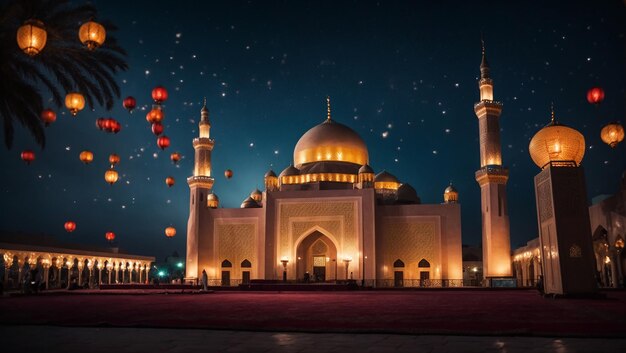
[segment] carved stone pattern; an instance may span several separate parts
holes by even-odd
[[[582,254],[581,247],[576,244],[573,244],[569,249],[569,254],[570,258],[578,258],[582,257]]]
[[[280,204],[280,211],[279,228],[281,241],[280,246],[282,251],[286,252],[290,249],[289,228],[289,220],[293,217],[318,217],[323,216],[334,217],[341,216],[343,219],[343,232],[340,228],[340,223],[336,221],[332,222],[327,222],[323,221],[301,222],[294,223],[293,236],[297,237],[305,230],[318,225],[328,230],[344,246],[344,250],[351,249],[356,249],[357,232],[355,216],[355,202],[305,202],[303,203],[296,203]],[[328,223],[334,223],[334,226]],[[339,238],[343,235],[343,239]]]
[[[432,222],[406,221],[400,221],[395,218],[383,222],[384,233],[380,251],[378,254],[382,254],[384,264],[391,267],[396,259],[401,259],[405,264],[405,279],[420,278],[417,271],[419,260],[424,259],[430,262],[432,267],[438,266],[441,262],[439,256],[436,229],[436,224]],[[387,277],[391,279],[394,273],[387,271]]]
[[[317,240],[314,244],[312,248],[312,251],[314,255],[319,254],[325,254],[327,250],[327,246],[326,245],[323,241],[319,240]]]
[[[294,222],[292,225],[292,233],[294,238],[298,237],[306,231],[316,226],[318,226],[330,232],[337,241],[341,240],[341,221],[308,221],[306,222]],[[288,249],[290,245],[286,239],[282,239],[283,249]],[[293,238],[294,243],[296,239]]]
[[[218,224],[216,228],[218,240],[217,262],[220,263],[227,258],[235,267],[239,267],[241,263],[244,259],[248,259],[254,268],[259,265],[256,256],[256,244],[255,240],[256,234],[256,224],[252,223],[244,223],[240,224]]]
[[[553,217],[552,199],[551,186],[549,182],[546,182],[539,184],[537,190],[539,202],[538,202],[540,221],[543,222]]]

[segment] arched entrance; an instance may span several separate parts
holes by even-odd
[[[310,281],[316,282],[320,282],[337,279],[337,249],[334,243],[329,237],[318,231],[314,231],[303,239],[298,245],[296,250],[297,262],[297,280],[303,280],[308,276],[304,275],[308,272]]]

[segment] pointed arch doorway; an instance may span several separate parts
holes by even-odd
[[[313,282],[322,282],[330,280],[336,280],[337,272],[337,249],[333,241],[327,236],[319,231],[313,231],[299,243],[296,250],[297,262],[297,280],[305,280],[307,271],[309,280]]]

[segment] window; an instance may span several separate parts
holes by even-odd
[[[427,260],[423,259],[418,263],[418,267],[423,267],[428,268],[430,267],[430,263]]]
[[[245,259],[241,262],[241,267],[244,268],[251,268],[251,262],[249,260]]]
[[[228,260],[224,260],[221,265],[223,267],[231,268],[232,267],[232,263],[229,261]]]
[[[404,262],[402,260],[398,259],[394,262],[393,267],[400,268],[404,268],[405,266]]]

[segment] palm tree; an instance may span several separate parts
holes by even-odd
[[[3,124],[5,144],[10,150],[14,137],[14,126],[17,121],[28,130],[41,147],[45,147],[45,133],[39,116],[44,107],[44,97],[49,97],[57,108],[63,107],[65,94],[72,91],[79,91],[84,95],[87,105],[93,109],[94,101],[110,110],[113,106],[114,100],[120,96],[120,89],[114,77],[116,73],[127,69],[126,53],[110,33],[116,29],[114,25],[105,21],[98,20],[107,30],[107,38],[103,46],[93,51],[86,49],[78,39],[78,29],[81,23],[97,17],[97,9],[90,4],[76,5],[64,0],[13,0],[0,6],[0,78],[0,118]],[[16,34],[19,27],[28,19],[37,19],[44,23],[47,34],[47,44],[39,55],[30,57],[21,51],[16,42]]]

